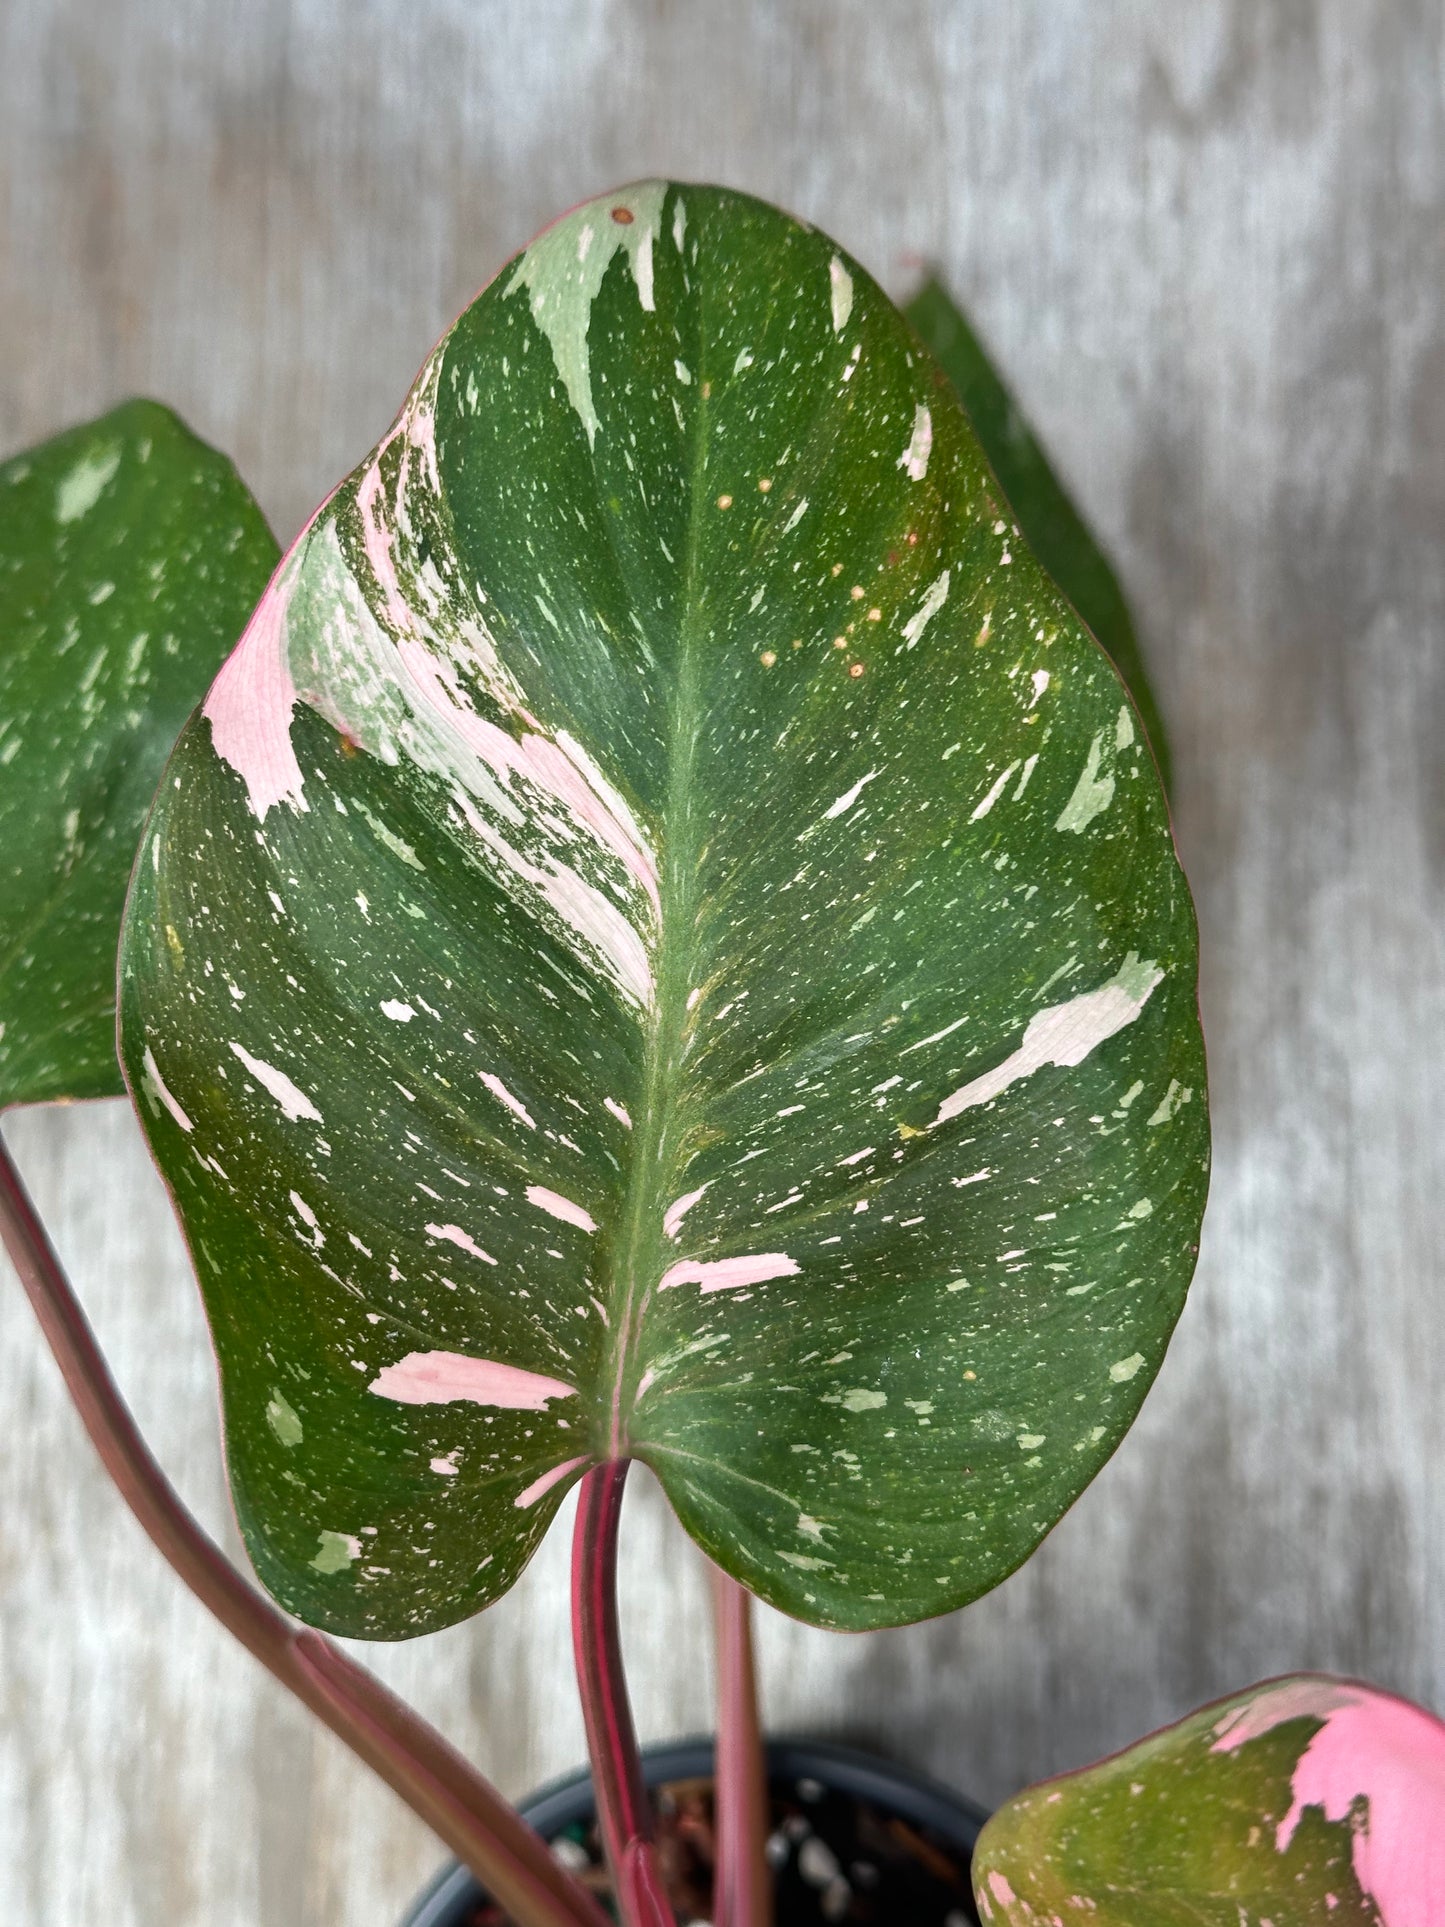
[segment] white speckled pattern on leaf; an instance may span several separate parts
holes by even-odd
[[[123,1011],[126,1056],[144,1122],[182,1210],[222,1362],[231,1478],[251,1555],[286,1605],[330,1628],[391,1638],[444,1625],[493,1600],[517,1575],[575,1471],[608,1452],[644,1457],[705,1549],[767,1599],[813,1622],[858,1628],[920,1618],[976,1597],[1025,1558],[1123,1436],[1154,1373],[1192,1273],[1208,1153],[1192,915],[1153,766],[1116,674],[1030,559],[948,386],[868,275],[822,236],[739,194],[650,183],[577,208],[491,283],[434,351],[394,428],[303,534],[170,766],[127,917]],[[301,1433],[289,1442],[265,1416],[282,1399]]]

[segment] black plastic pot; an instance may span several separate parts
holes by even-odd
[[[767,1744],[770,1788],[775,1810],[788,1809],[789,1858],[776,1871],[779,1927],[803,1916],[796,1902],[804,1895],[815,1915],[821,1898],[817,1864],[808,1864],[801,1848],[808,1837],[823,1841],[841,1819],[862,1814],[907,1845],[919,1862],[921,1880],[932,1869],[934,1877],[928,1892],[911,1896],[906,1915],[888,1912],[864,1889],[859,1891],[864,1916],[880,1927],[974,1927],[977,1919],[967,1887],[967,1867],[987,1812],[932,1779],[864,1752],[824,1743],[781,1740]],[[596,1818],[590,1776],[585,1770],[546,1787],[522,1804],[521,1812],[547,1840],[575,1839]],[[468,1870],[455,1863],[443,1871],[406,1917],[402,1927],[467,1927],[486,1895]],[[694,1739],[645,1749],[643,1771],[650,1788],[709,1779],[713,1769],[712,1740]],[[963,1881],[951,1884],[942,1877],[946,1862],[962,1869]],[[859,1915],[838,1913],[842,1927]]]

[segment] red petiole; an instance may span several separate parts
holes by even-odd
[[[639,1750],[622,1666],[616,1596],[616,1562],[619,1519],[628,1460],[613,1460],[590,1469],[581,1483],[574,1533],[572,1573],[572,1619],[575,1658],[601,1835],[624,1927],[674,1927],[674,1917],[661,1882],[654,1849],[651,1807],[642,1776]]]

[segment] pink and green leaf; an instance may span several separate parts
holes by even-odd
[[[1306,1674],[1271,1682],[1204,1709],[1094,1767],[1021,1792],[990,1820],[975,1851],[974,1880],[980,1913],[990,1927],[1141,1927],[1412,1927],[1434,1927],[1445,1918],[1445,1723],[1410,1703],[1354,1682]]]
[[[146,811],[175,737],[234,643],[277,561],[277,545],[232,465],[155,402],[134,401],[0,464],[0,1108],[16,1103],[113,1095],[123,1091],[115,1044],[115,955],[127,882]]]
[[[123,1032],[128,1077],[189,1235],[220,1358],[233,1491],[256,1567],[288,1607],[332,1629],[395,1638],[458,1620],[507,1588],[584,1466],[629,1454],[647,1460],[703,1549],[753,1591],[812,1622],[859,1628],[921,1618],[976,1598],[1024,1559],[1119,1443],[1157,1369],[1192,1271],[1208,1161],[1193,918],[1152,760],[1118,676],[1022,543],[956,398],[877,285],[824,236],[743,195],[652,181],[574,209],[501,273],[436,347],[389,435],[317,513],[174,754],[136,874],[124,939]]]

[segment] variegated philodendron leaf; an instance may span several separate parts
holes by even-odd
[[[1128,607],[1114,570],[1052,470],[1047,456],[960,310],[937,278],[932,276],[907,305],[906,314],[953,383],[1031,549],[1112,658],[1133,697],[1167,788],[1170,774],[1170,755],[1163,724],[1145,669]]]
[[[1206,1128],[1192,917],[1152,763],[1118,678],[1019,542],[961,412],[896,309],[827,238],[742,195],[649,182],[583,206],[549,229],[474,302],[432,355],[394,428],[299,540],[164,780],[128,911],[123,1002],[127,1072],[189,1234],[221,1358],[231,1474],[246,1538],[262,1577],[299,1614],[337,1629],[394,1637],[444,1624],[492,1600],[514,1579],[578,1468],[612,1454],[645,1459],[706,1551],[766,1598],[816,1623],[866,1628],[947,1610],[995,1584],[1027,1555],[1119,1442],[1158,1364],[1190,1276],[1205,1186]]]
[[[991,1819],[979,1840],[972,1869],[980,1913],[989,1927],[1310,1927],[1436,1927],[1445,1919],[1445,1725],[1416,1706],[1357,1683],[1305,1675],[1271,1682],[1192,1715],[1103,1763],[1019,1794]]]
[[[231,463],[197,439],[163,406],[136,400],[0,465],[0,1104],[117,1095],[123,1088],[115,1048],[115,955],[126,885],[143,821],[167,754],[243,627],[277,560],[277,545]]]

